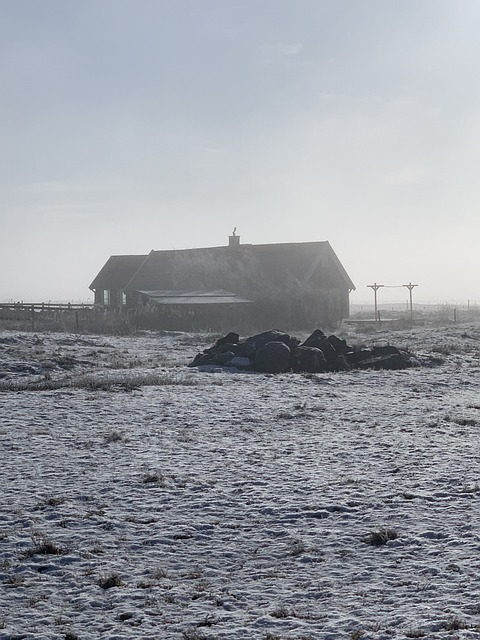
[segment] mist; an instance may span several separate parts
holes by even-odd
[[[371,283],[389,284],[381,293],[383,299],[403,301],[409,293],[397,285],[416,282],[415,299],[426,301],[480,300],[477,240],[479,233],[477,163],[480,133],[478,71],[480,44],[475,30],[480,8],[474,0],[406,0],[400,3],[389,0],[220,1],[160,3],[146,0],[67,3],[57,0],[7,0],[0,5],[1,53],[0,152],[1,300],[92,300],[88,285],[111,254],[145,254],[154,249],[223,246],[235,225],[244,243],[329,241],[355,284],[351,303],[372,301]]]

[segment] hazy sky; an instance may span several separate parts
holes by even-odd
[[[329,240],[356,285],[352,301],[370,300],[372,281],[396,286],[410,281],[420,284],[414,295],[421,300],[477,300],[480,304],[480,217],[477,212],[480,193],[480,1],[467,0],[0,0],[0,300],[91,300],[88,285],[111,254],[147,253],[151,250],[223,245],[235,225],[243,243]],[[382,297],[406,299],[406,290],[388,289]]]

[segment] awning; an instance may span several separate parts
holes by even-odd
[[[205,291],[193,291],[163,290],[155,290],[153,291],[137,291],[142,295],[146,296],[156,304],[165,305],[222,305],[251,304],[253,301],[240,297],[234,293],[223,290]]]

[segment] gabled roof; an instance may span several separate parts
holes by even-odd
[[[147,257],[146,255],[115,255],[110,257],[89,287],[91,290],[104,289],[122,289],[128,282],[141,266]]]
[[[156,251],[152,250],[145,258],[138,270],[133,273],[128,281],[124,283],[126,288],[130,290],[146,290],[173,289],[172,275],[173,262],[176,251],[174,250]]]
[[[351,290],[355,290],[354,285],[328,241],[318,241],[316,242],[288,243],[253,245],[242,245],[250,248],[254,256],[258,259],[263,273],[274,281],[282,278],[287,272],[305,284],[309,282],[317,270],[322,270],[326,276],[328,272],[332,272],[332,265],[343,282]]]
[[[251,257],[257,265],[260,277],[276,283],[282,283],[288,275],[305,284],[309,282],[316,273],[327,286],[338,286],[339,281],[351,291],[356,288],[327,240],[316,242],[265,244],[241,244],[236,247],[227,246],[193,249],[151,251],[147,256],[112,256],[107,262],[90,286],[90,289],[109,289],[116,288],[124,290],[145,291],[166,291],[175,289],[174,274],[174,266],[184,256],[188,258],[200,258],[204,256],[220,261],[229,258],[240,261]],[[188,276],[186,282],[179,285],[186,288],[198,287],[199,282],[188,282]]]

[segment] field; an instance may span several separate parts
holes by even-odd
[[[200,372],[185,366],[197,352],[212,344],[213,336],[173,333],[112,337],[0,332],[0,489],[0,639],[93,639],[266,640],[432,638],[479,638],[480,625],[480,324],[462,325],[349,335],[350,343],[393,344],[416,354],[424,366],[404,371],[363,371],[308,375],[273,375]]]

